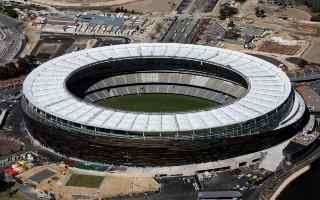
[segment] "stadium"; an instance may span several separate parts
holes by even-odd
[[[65,156],[88,161],[127,166],[175,166],[198,163],[204,163],[231,158],[267,149],[292,137],[305,125],[309,118],[309,113],[301,97],[293,88],[286,74],[275,65],[253,56],[233,51],[200,45],[155,43],[140,43],[94,48],[70,53],[51,60],[43,64],[30,73],[24,82],[22,104],[26,128],[41,144]]]

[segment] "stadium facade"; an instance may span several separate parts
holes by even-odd
[[[35,139],[45,146],[64,155],[90,161],[119,165],[134,166],[172,166],[196,163],[202,163],[231,158],[258,151],[274,146],[291,137],[305,125],[310,115],[301,97],[292,87],[287,75],[273,64],[249,55],[224,49],[189,44],[141,43],[110,46],[83,50],[64,55],[44,63],[29,74],[24,83],[22,105],[24,111],[26,127]],[[218,102],[221,106],[210,109],[189,112],[167,113],[131,112],[98,106],[93,102],[112,97],[142,93],[171,93],[199,97]]]

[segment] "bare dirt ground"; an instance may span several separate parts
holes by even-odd
[[[144,1],[142,0],[105,0],[107,1],[99,0],[91,0],[87,1],[83,0],[32,0],[32,2],[37,4],[44,5],[60,7],[73,8],[78,8],[84,6],[88,8],[89,7],[98,7],[117,6],[126,4],[131,2],[140,1]]]
[[[142,12],[170,12],[175,9],[181,0],[90,0],[88,1],[82,0],[32,0],[32,2],[37,3],[43,5],[55,6],[56,7],[74,8],[87,7],[85,8],[114,7],[123,6],[129,10],[133,9]]]
[[[303,53],[302,58],[306,59],[307,61],[320,64],[320,38],[318,37],[313,37],[311,40],[311,44],[309,48]]]
[[[139,193],[151,191],[157,191],[159,187],[159,185],[153,178],[147,177],[132,177],[124,175],[119,175],[115,174],[113,175],[108,175],[104,180],[100,188],[104,197],[122,196],[135,193]]]
[[[265,41],[259,48],[258,50],[260,51],[272,53],[281,54],[290,55],[294,55],[299,51],[301,47],[298,45],[291,45],[293,46],[288,45],[284,45],[274,42],[269,41]]]
[[[239,13],[235,16],[242,17],[251,17],[255,18],[255,9],[257,6],[258,1],[256,0],[249,0],[245,1],[245,2],[238,5],[239,11]]]
[[[25,33],[28,39],[28,41],[25,48],[24,49],[21,54],[21,58],[22,57],[26,55],[30,55],[32,51],[37,45],[39,41],[40,37],[40,33],[30,24],[26,24],[25,31]]]
[[[182,0],[142,0],[144,1],[139,1],[131,3],[124,5],[124,7],[130,10],[134,10],[139,11],[144,13],[149,12],[164,12],[168,13],[172,11],[178,6],[181,1]]]
[[[279,16],[283,15],[281,16],[289,16],[287,17],[292,18],[296,20],[306,20],[306,21],[310,20],[311,16],[310,13],[309,13],[304,10],[299,9],[295,8],[285,8],[287,9],[282,9],[278,14]]]

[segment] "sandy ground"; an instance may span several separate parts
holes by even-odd
[[[36,46],[40,38],[40,33],[34,28],[36,27],[32,27],[31,24],[27,24],[26,28],[25,29],[25,34],[28,39],[28,41],[26,45],[21,54],[21,57],[24,57],[26,55],[30,55],[32,51]]]
[[[284,9],[279,12],[279,15],[288,16],[290,18],[292,18],[296,20],[306,20],[306,21],[310,20],[311,16],[309,13],[303,10],[295,8],[286,8],[288,9]]]
[[[159,185],[153,178],[143,177],[130,177],[123,175],[118,175],[114,174],[116,175],[110,175],[106,176],[106,177],[102,183],[100,189],[101,192],[104,197],[121,196],[130,194],[135,193],[140,193],[150,191],[157,191],[159,187]]]
[[[66,0],[32,0],[32,3],[36,3],[36,4],[53,6],[62,7],[67,7],[71,8],[84,7],[82,6],[89,7],[105,7],[110,6],[123,5],[131,2],[138,1],[144,1],[142,0],[106,0],[108,1],[94,0],[87,1],[79,0],[72,0],[74,1]]]
[[[258,1],[256,0],[249,0],[245,1],[246,2],[240,4],[239,7],[239,14],[235,16],[242,17],[255,17],[255,9],[257,6]]]
[[[313,37],[311,40],[311,44],[309,48],[306,50],[302,56],[302,58],[306,59],[307,61],[320,64],[320,38],[318,37]]]
[[[142,0],[144,1],[139,1],[131,3],[124,5],[124,7],[130,10],[132,10],[133,9],[144,13],[149,12],[164,12],[168,13],[174,10],[179,4],[182,0]]]

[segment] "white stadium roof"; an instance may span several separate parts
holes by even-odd
[[[147,43],[139,43],[134,44],[128,44],[87,49],[67,54],[51,60],[43,64],[30,73],[26,79],[23,86],[23,93],[32,105],[50,114],[63,119],[85,125],[117,130],[147,132],[172,132],[221,127],[229,125],[244,122],[256,118],[276,109],[287,99],[291,91],[291,84],[286,74],[273,64],[249,55],[229,50],[205,46],[185,44]],[[149,56],[162,57],[169,57],[202,60],[209,63],[219,64],[239,72],[246,77],[249,83],[248,93],[243,97],[232,104],[206,111],[199,111],[187,113],[143,113],[119,111],[103,108],[93,104],[89,104],[73,96],[65,87],[65,80],[72,72],[86,65],[110,59],[118,59],[132,57],[151,57]]]

